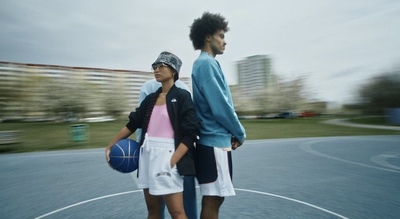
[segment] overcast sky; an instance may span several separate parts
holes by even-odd
[[[200,52],[194,51],[189,36],[189,27],[195,18],[200,17],[203,12],[221,13],[229,22],[230,31],[226,35],[227,46],[224,54],[216,57],[220,62],[230,84],[237,84],[236,62],[248,56],[263,54],[272,57],[273,72],[287,79],[306,76],[309,87],[320,100],[328,101],[347,102],[351,101],[358,86],[373,76],[385,71],[393,70],[396,66],[400,66],[400,0],[283,0],[279,1],[265,0],[227,1],[217,0],[170,0],[166,1],[140,0],[0,0],[0,61],[133,70],[149,71],[151,64],[162,50],[171,50],[183,60],[181,74],[190,77],[192,63]]]

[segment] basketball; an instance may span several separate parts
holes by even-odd
[[[122,139],[119,141],[114,145],[112,147],[110,151],[110,158],[109,163],[113,169],[123,173],[129,173],[134,171],[138,168],[139,160],[139,155],[140,145],[135,141],[131,139]]]

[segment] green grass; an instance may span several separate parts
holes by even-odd
[[[87,123],[88,127],[86,131],[86,141],[72,141],[71,128],[72,123],[0,123],[0,131],[9,130],[22,130],[22,142],[8,145],[0,145],[0,152],[23,152],[30,151],[53,150],[67,149],[90,148],[94,148],[105,147],[114,136],[126,123],[122,121],[118,121],[114,122],[94,123]]]
[[[0,145],[0,153],[19,152],[53,150],[91,148],[104,148],[120,129],[125,125],[126,121],[113,121],[115,122],[95,123],[88,123],[86,141],[74,142],[70,134],[70,127],[71,123],[0,123],[0,131],[11,130],[22,130],[22,142],[8,145]],[[369,135],[400,135],[399,131],[375,129],[358,128],[330,125],[320,122],[329,118],[308,118],[306,119],[288,119],[242,120],[242,123],[246,130],[248,140],[253,139],[269,139],[284,138],[307,137],[342,136]],[[369,121],[373,124],[383,124],[378,121]]]
[[[244,120],[243,124],[246,129],[247,137],[249,139],[265,139],[284,138],[307,137],[317,137],[340,136],[371,135],[393,135],[400,134],[400,132],[396,131],[376,129],[371,129],[350,127],[330,125],[321,122],[328,119],[326,118],[308,118],[306,119],[288,119],[266,120]]]

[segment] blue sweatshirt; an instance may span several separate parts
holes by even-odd
[[[198,117],[201,121],[200,136],[198,143],[203,145],[215,147],[231,147],[231,136],[235,137],[240,142],[244,142],[246,136],[245,131],[238,118],[235,112],[231,95],[230,90],[218,61],[207,52],[201,52],[200,56],[195,61],[193,65],[192,72],[193,99]]]

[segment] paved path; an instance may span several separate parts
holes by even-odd
[[[346,119],[334,119],[330,120],[324,121],[324,123],[333,125],[337,125],[355,127],[367,128],[376,129],[383,129],[392,130],[396,130],[400,131],[400,127],[398,126],[391,126],[375,125],[371,125],[352,123],[350,122]]]
[[[288,219],[298,218],[302,219],[339,218],[399,218],[400,212],[400,136],[388,136],[338,137],[264,140],[247,141],[241,148],[233,152],[234,164],[234,183],[237,195],[227,198],[221,210],[221,219],[263,219],[267,218]],[[10,219],[29,218],[145,218],[146,210],[141,191],[137,189],[135,182],[135,174],[124,174],[111,170],[104,161],[103,149],[59,151],[0,155],[0,218]]]

